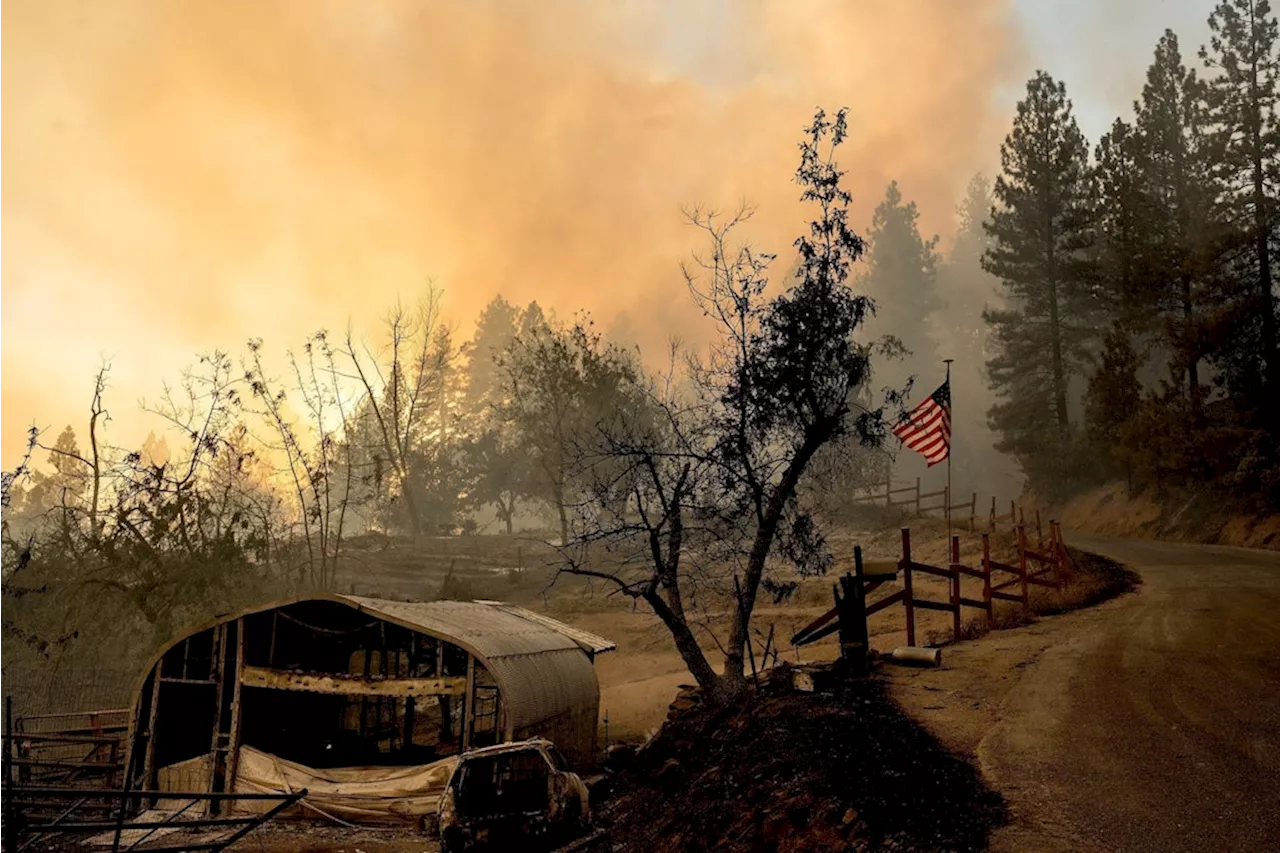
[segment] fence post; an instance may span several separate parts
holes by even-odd
[[[1019,505],[1018,510],[1018,517],[1017,522],[1019,526],[1024,527],[1026,526],[1025,517],[1025,512],[1023,507]]]
[[[994,532],[996,524],[996,509],[997,499],[993,494],[991,504],[991,508],[989,518],[989,532]]]
[[[1016,507],[1015,501],[1011,499],[1010,504],[1010,513],[1009,517],[1011,525],[1011,533],[1016,531],[1017,522]]]
[[[976,531],[976,492],[972,492],[969,530],[972,532]]]
[[[1022,595],[1022,601],[1025,611],[1029,606],[1029,589],[1026,550],[1026,540],[1025,525],[1018,525],[1016,532]]]
[[[919,517],[921,513],[921,477],[916,477],[915,496],[915,516]]]
[[[954,608],[953,615],[953,638],[956,642],[960,639],[961,627],[960,601],[961,595],[961,575],[957,567],[960,561],[959,556],[959,536],[957,535],[951,538],[951,564],[949,568],[951,575],[951,602]]]
[[[854,653],[852,664],[855,675],[866,675],[869,655],[869,636],[865,606],[864,571],[861,546],[854,546],[854,575],[851,581],[845,583],[844,596],[850,623],[847,629]],[[846,654],[844,650],[845,638],[842,636],[842,654]]]
[[[907,646],[915,646],[915,633],[910,544],[910,533],[909,528],[901,528],[903,556],[900,565],[903,571],[904,602],[906,615]]]
[[[4,845],[5,853],[18,853],[18,826],[17,813],[14,808],[13,797],[13,695],[7,695],[4,699]]]
[[[1050,523],[1053,554],[1057,565],[1059,578],[1063,582],[1069,579],[1070,570],[1065,543],[1062,535],[1060,523],[1052,519]]]
[[[982,545],[983,551],[982,564],[984,579],[984,600],[986,607],[988,625],[989,629],[994,627],[994,613],[991,583],[990,540],[990,534],[984,533],[982,537]]]
[[[1044,548],[1044,542],[1043,531],[1041,521],[1041,515],[1038,506],[1035,511],[1035,516],[1037,531],[1037,537],[1038,547],[1043,550]]]

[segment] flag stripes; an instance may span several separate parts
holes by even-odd
[[[951,434],[950,411],[950,393],[949,380],[902,418],[892,431],[902,442],[905,447],[923,455],[930,467],[948,458]]]

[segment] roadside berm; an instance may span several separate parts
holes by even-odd
[[[795,690],[789,665],[781,664],[730,708],[705,706],[690,689],[674,704],[671,717],[612,782],[612,793],[599,807],[600,820],[609,828],[615,850],[632,851],[821,851],[846,850],[975,851],[985,849],[988,832],[1005,819],[1003,798],[986,787],[972,766],[956,756],[896,707],[879,679],[850,677],[839,663],[823,670],[813,692]]]
[[[734,704],[718,708],[702,701],[698,690],[686,687],[672,704],[667,721],[611,779],[595,800],[598,819],[609,831],[614,851],[842,851],[977,851],[987,849],[991,833],[1010,819],[1006,803],[971,763],[976,741],[991,720],[986,702],[980,719],[968,697],[960,730],[919,716],[921,711],[960,701],[956,690],[924,686],[919,699],[903,697],[903,671],[880,659],[873,662],[871,677],[855,677],[843,662],[803,667],[808,678],[795,678],[796,667],[783,663],[765,673]],[[1037,633],[1035,627],[999,631],[1034,621],[1036,616],[1094,604],[1132,588],[1133,577],[1119,566],[1072,551],[1080,570],[1077,584],[1036,598],[1030,612],[1018,619],[999,619],[994,634],[956,644],[955,649],[1009,646],[1000,639]],[[1000,652],[1002,674],[974,673],[975,682],[990,685],[994,704],[1000,701],[991,679],[1016,679],[1016,663]],[[962,661],[932,672],[964,682]]]

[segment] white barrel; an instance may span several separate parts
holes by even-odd
[[[892,652],[889,657],[893,662],[905,665],[932,667],[940,666],[941,660],[941,649],[935,648],[909,647],[897,647]]]

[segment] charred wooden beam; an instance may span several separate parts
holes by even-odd
[[[369,697],[438,696],[465,695],[469,679],[462,677],[432,678],[381,678],[346,675],[312,674],[245,666],[242,671],[242,684],[246,686],[329,694]]]

